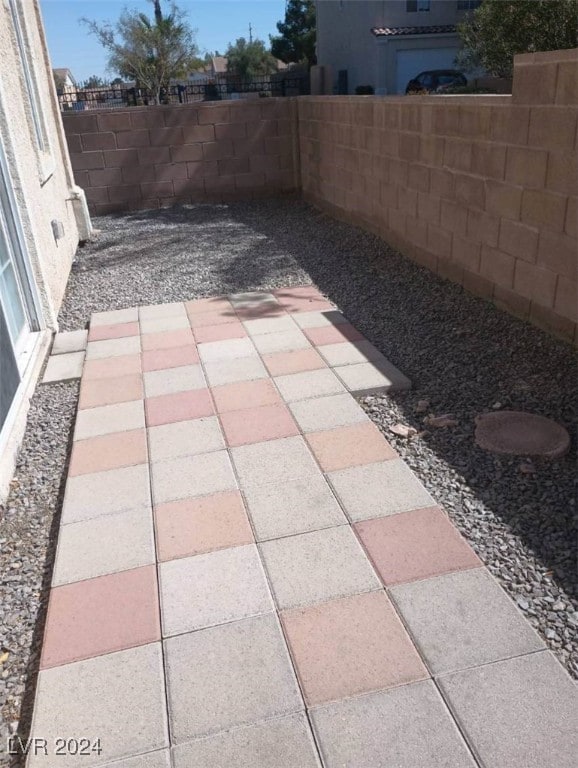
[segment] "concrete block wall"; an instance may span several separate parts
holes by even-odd
[[[578,173],[577,164],[578,50],[517,56],[512,96],[416,97],[303,97],[298,100],[302,187],[305,198],[335,215],[375,232],[407,256],[515,314],[575,343],[578,317],[577,245]]]
[[[63,120],[76,182],[85,190],[91,211],[97,215],[130,210],[147,209],[200,201],[221,201],[293,191],[299,189],[296,119],[296,105],[293,99],[271,98],[264,100],[170,106],[142,107],[63,114]]]

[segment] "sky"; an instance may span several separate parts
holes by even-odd
[[[80,18],[85,17],[99,22],[116,21],[125,7],[132,8],[152,14],[152,4],[146,0],[40,0],[51,60],[53,68],[68,68],[78,83],[94,75],[106,78],[110,76],[107,70],[107,54],[93,36],[89,35],[86,27],[78,22]],[[285,0],[178,0],[177,4],[187,12],[191,26],[197,30],[197,43],[201,52],[224,52],[229,43],[240,37],[249,37],[249,22],[252,26],[253,38],[261,38],[268,44],[270,34],[277,34],[276,22],[284,18]]]

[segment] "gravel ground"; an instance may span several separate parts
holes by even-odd
[[[327,217],[299,201],[286,199],[218,206],[200,206],[95,219],[100,232],[96,241],[79,250],[59,319],[62,331],[85,327],[91,312],[245,290],[270,288],[314,282],[413,382],[413,391],[390,397],[364,398],[364,407],[450,516],[572,675],[578,678],[578,596],[576,511],[574,493],[577,364],[572,350],[566,345],[500,311],[398,255],[377,238]],[[6,727],[17,720],[20,699],[28,676],[21,731],[26,728],[43,622],[42,605],[52,561],[51,534],[55,527],[70,431],[76,405],[76,385],[40,386],[33,400],[25,442],[18,465],[14,487],[0,523],[0,571],[3,575],[3,624],[0,637],[10,656],[0,669],[0,704]],[[570,429],[573,439],[572,453],[558,461],[526,463],[521,459],[496,456],[478,449],[473,442],[474,417],[499,407],[526,410],[555,419]],[[421,431],[426,414],[453,414],[457,426],[431,430],[412,439],[397,438],[388,429],[399,422]],[[429,400],[427,411],[420,412],[419,401]]]

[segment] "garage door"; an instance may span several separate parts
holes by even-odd
[[[442,69],[451,69],[455,68],[454,62],[459,48],[441,48],[423,49],[401,50],[397,52],[396,61],[396,93],[403,94],[409,81],[422,72],[427,70]]]

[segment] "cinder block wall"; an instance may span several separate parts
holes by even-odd
[[[266,100],[134,108],[64,113],[63,120],[76,182],[85,190],[92,214],[99,214],[159,207],[198,201],[220,201],[299,190],[299,172],[296,121],[296,105],[293,99],[270,98]]]
[[[577,341],[578,299],[577,279],[578,247],[577,241],[578,175],[577,162],[578,50],[516,56],[513,96],[415,97],[303,97],[298,100],[302,188],[306,199],[338,216],[375,232],[407,256],[511,312],[570,340]]]

